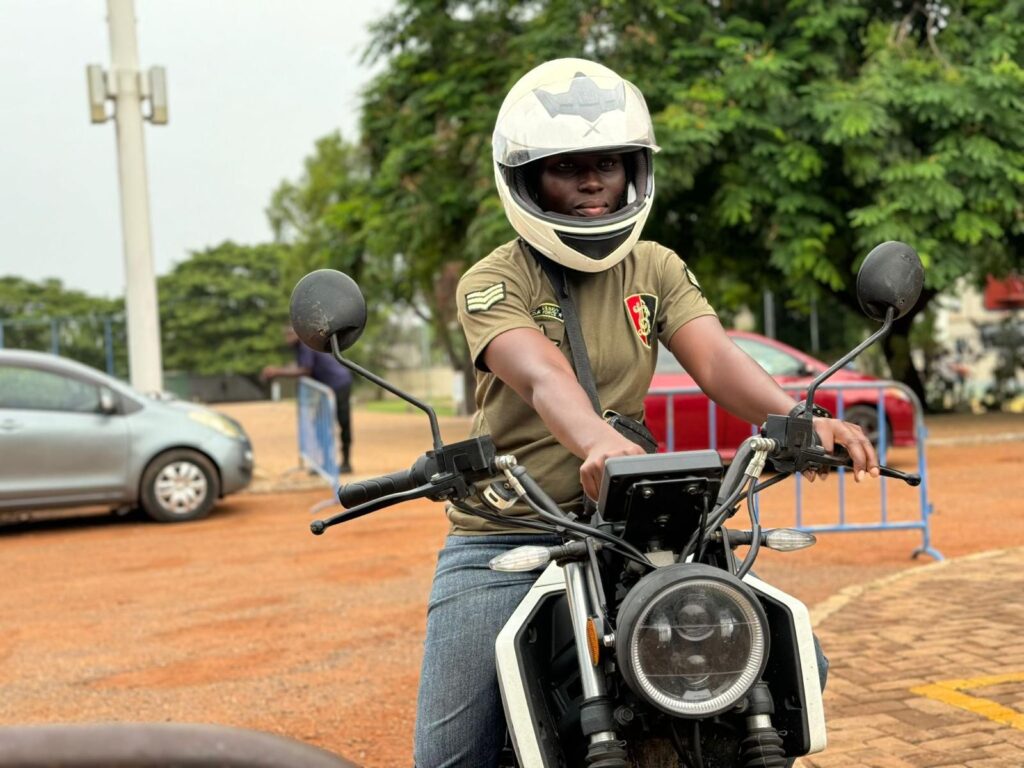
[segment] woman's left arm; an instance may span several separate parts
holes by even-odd
[[[669,349],[706,395],[734,415],[753,424],[762,424],[769,414],[786,414],[797,404],[753,359],[732,342],[715,316],[707,315],[692,319],[679,328],[669,340]],[[825,450],[831,452],[837,442],[845,446],[852,460],[855,480],[860,481],[866,472],[875,477],[879,475],[877,455],[872,445],[859,426],[835,419],[814,418],[814,426]]]

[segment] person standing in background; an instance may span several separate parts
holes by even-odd
[[[286,366],[265,366],[260,374],[261,381],[268,381],[280,377],[296,378],[306,376],[318,381],[334,391],[336,402],[336,414],[340,432],[341,450],[339,470],[340,474],[352,474],[351,457],[352,431],[351,426],[351,398],[352,375],[348,368],[339,363],[330,353],[315,351],[300,342],[292,326],[287,326],[285,330],[285,341],[295,352],[295,362]]]

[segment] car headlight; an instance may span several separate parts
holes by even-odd
[[[227,418],[211,411],[205,411],[198,410],[189,412],[189,418],[197,422],[213,429],[230,438],[240,438],[241,432],[235,424]]]
[[[911,400],[910,396],[900,388],[892,387],[884,389],[885,396],[906,402],[910,402]]]
[[[737,703],[757,681],[765,666],[768,653],[767,623],[763,608],[753,592],[732,574],[703,564],[680,564],[660,568],[641,579],[625,597],[619,611],[615,641],[618,664],[628,685],[639,696],[665,712],[682,717],[706,717],[726,711]]]

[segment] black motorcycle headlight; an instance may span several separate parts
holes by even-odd
[[[616,633],[617,662],[628,685],[639,696],[665,712],[682,717],[705,717],[721,713],[736,704],[759,679],[768,655],[767,621],[762,607],[753,592],[734,575],[703,564],[680,564],[659,568],[641,579],[625,597],[619,611]]]

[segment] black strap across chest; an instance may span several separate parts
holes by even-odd
[[[521,241],[526,249],[533,255],[549,279],[562,312],[564,325],[576,375],[581,386],[587,394],[596,413],[604,417],[577,313],[575,303],[572,298],[568,277],[564,268],[543,255],[525,241]]]

